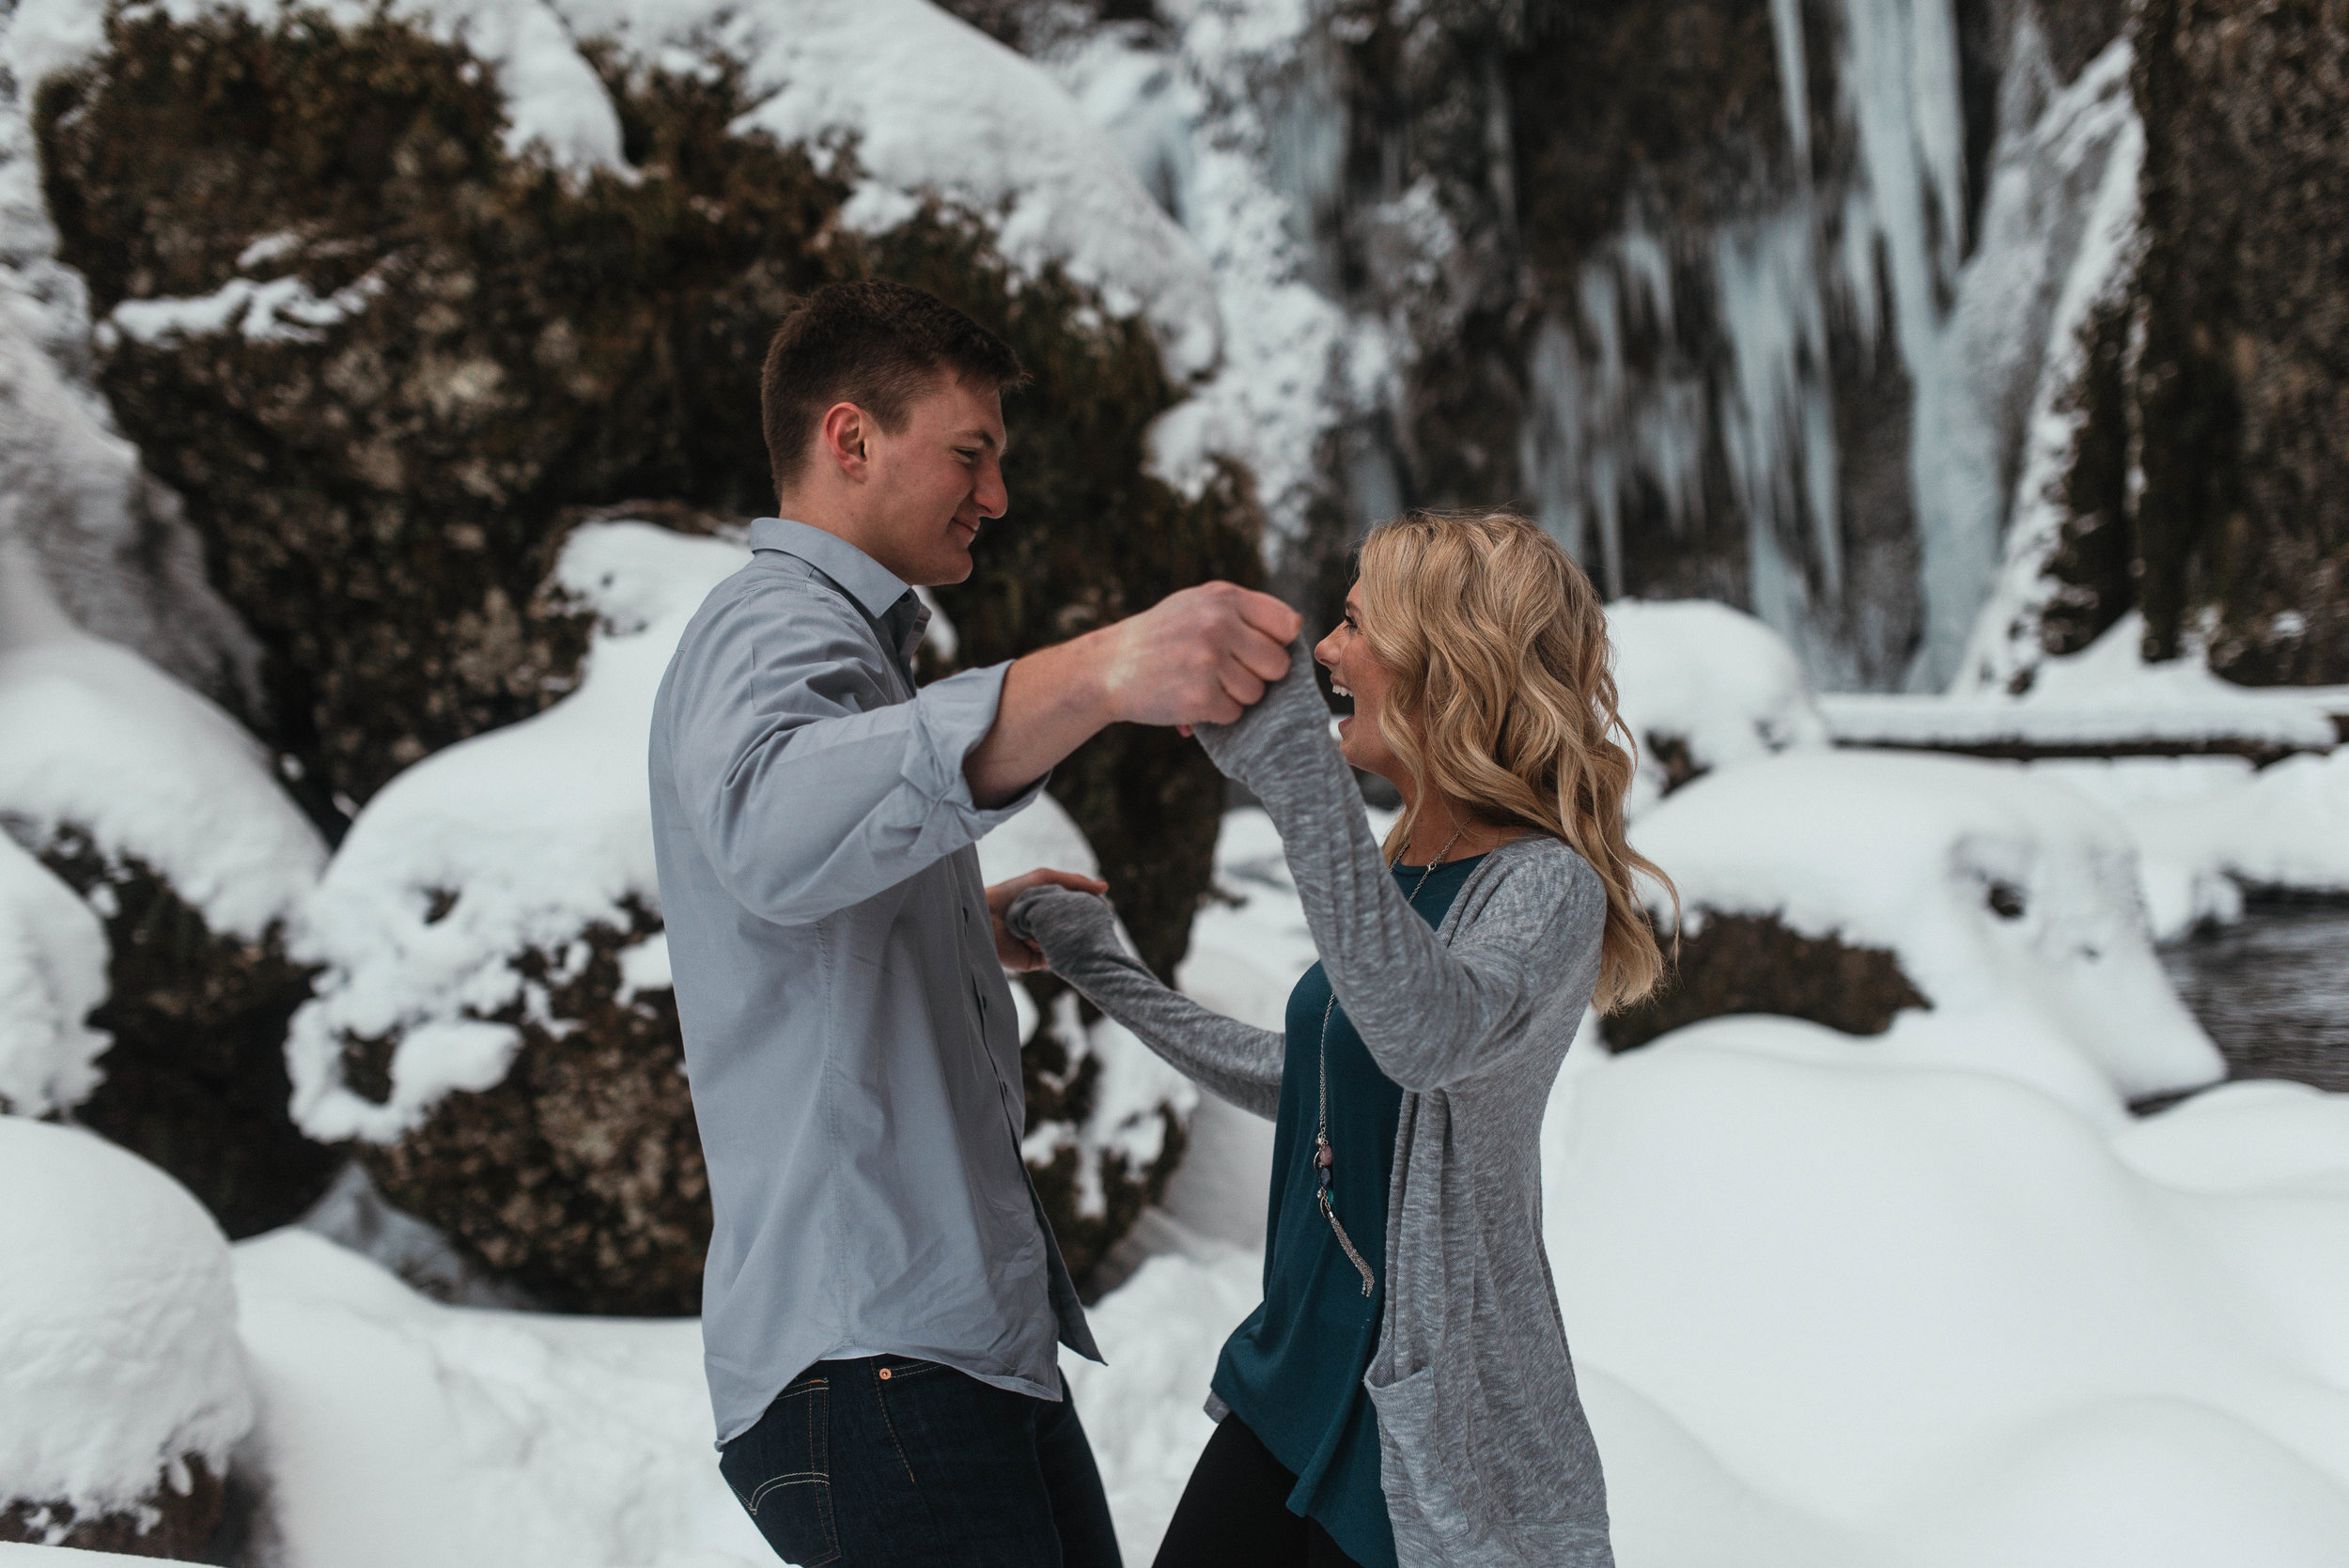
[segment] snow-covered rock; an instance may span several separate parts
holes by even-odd
[[[1946,758],[1820,752],[1792,753],[1721,771],[1676,794],[1637,824],[1632,840],[1673,878],[1688,910],[1692,950],[1709,914],[1768,918],[1795,934],[1888,952],[1933,1011],[1907,1015],[1870,1049],[1995,1052],[2071,1094],[2086,1108],[2115,1110],[2113,1099],[2201,1085],[2222,1076],[2219,1054],[2172,993],[2155,959],[2138,885],[2136,842],[2123,825],[2077,794],[2010,765]],[[1775,977],[1760,974],[1745,982],[1766,997]],[[1721,1010],[1778,1011],[1763,1002]]]
[[[106,942],[99,919],[78,896],[12,841],[0,835],[0,1114],[42,1117],[67,1110],[85,1100],[102,1076],[95,1062],[112,1041],[104,1032],[87,1027],[86,1018],[106,997]]]
[[[0,1298],[0,1538],[165,1556],[194,1556],[218,1522],[230,1451],[250,1426],[254,1408],[245,1362],[235,1336],[237,1307],[226,1240],[195,1199],[153,1167],[86,1132],[18,1118],[0,1118],[0,1248],[8,1281]]]
[[[456,1235],[492,1265],[556,1303],[642,1311],[691,1311],[708,1232],[707,1193],[666,970],[643,756],[655,690],[686,622],[712,586],[748,559],[741,545],[619,521],[578,529],[558,562],[553,582],[599,618],[580,690],[537,717],[446,749],[400,775],[366,807],[334,858],[304,914],[296,954],[322,966],[315,1000],[295,1016],[288,1043],[297,1122],[320,1141],[354,1139],[391,1202]]]
[[[0,832],[40,859],[104,923],[105,1007],[95,1022],[113,1037],[100,1081],[84,1082],[70,1102],[85,1124],[162,1165],[200,1198],[235,1235],[287,1222],[319,1194],[336,1161],[291,1126],[282,1047],[286,1021],[308,990],[305,975],[283,954],[283,924],[315,880],[326,856],[320,836],[276,784],[264,751],[226,712],[126,648],[80,632],[0,563],[0,596],[22,611],[0,636]]]
[[[1754,617],[1716,602],[1618,600],[1607,608],[1608,633],[1614,649],[1619,711],[1640,750],[1640,771],[1626,811],[1640,815],[1670,791],[1708,771],[1798,747],[1826,745],[1828,735],[1795,652],[1780,634]]]

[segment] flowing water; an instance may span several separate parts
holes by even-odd
[[[2289,1078],[2337,1092],[2349,1092],[2349,903],[2255,902],[2239,923],[2163,949],[2160,958],[2175,987],[2228,1058],[2231,1078]]]

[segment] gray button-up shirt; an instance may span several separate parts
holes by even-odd
[[[713,591],[684,632],[654,705],[649,770],[656,855],[686,1059],[716,1216],[703,1287],[706,1361],[721,1444],[751,1427],[789,1380],[818,1358],[893,1354],[936,1359],[1004,1389],[1060,1399],[1055,1340],[1099,1358],[1020,1155],[1025,1106],[1014,1007],[993,944],[973,842],[1034,798],[988,812],[973,805],[962,763],[993,723],[1007,665],[963,672],[914,691],[909,662],[929,619],[906,583],[838,536],[798,522],[764,518],[752,526],[753,561]]]

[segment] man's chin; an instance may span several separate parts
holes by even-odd
[[[974,561],[968,545],[942,551],[926,572],[924,586],[938,586],[957,584],[967,581],[974,571]]]

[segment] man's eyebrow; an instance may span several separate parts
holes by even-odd
[[[953,440],[959,442],[975,442],[995,451],[999,457],[1009,450],[1009,443],[1007,436],[1000,440],[992,431],[983,427],[974,427],[958,433]]]

